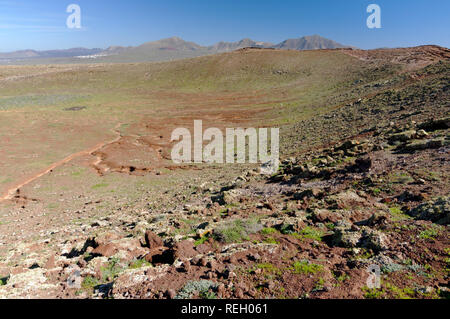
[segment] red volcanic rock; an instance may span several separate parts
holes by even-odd
[[[145,247],[152,249],[156,248],[161,247],[163,246],[163,242],[161,238],[156,234],[149,230],[145,232]]]

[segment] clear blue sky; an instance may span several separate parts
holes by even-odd
[[[176,36],[205,45],[210,45],[221,40],[228,41],[237,41],[247,36],[255,40],[277,43],[288,38],[295,38],[307,35],[318,34],[344,44],[366,48],[411,46],[425,44],[436,44],[450,48],[450,0],[244,0],[0,0],[0,52],[24,49],[61,49],[75,47],[98,47],[103,48],[113,45],[135,45],[167,37]],[[66,7],[72,3],[80,5],[82,12],[82,30],[71,30],[66,27]],[[367,29],[366,24],[367,14],[366,9],[371,2],[380,5],[382,12],[382,29]]]

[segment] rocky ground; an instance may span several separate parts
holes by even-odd
[[[448,169],[450,154],[448,63],[441,62],[419,71],[400,76],[384,92],[348,103],[331,112],[297,124],[289,130],[288,148],[277,173],[272,176],[263,175],[258,168],[247,169],[232,180],[222,179],[220,184],[206,177],[187,193],[170,193],[170,197],[153,198],[151,204],[135,208],[125,207],[80,229],[80,233],[68,232],[51,241],[44,239],[15,245],[0,262],[0,297],[113,298],[316,298],[449,298],[450,240],[449,236],[450,208]],[[381,270],[381,288],[368,288],[369,270],[375,266]],[[420,77],[421,81],[412,81],[411,76]]]
[[[144,211],[138,221],[112,222],[107,219],[99,221],[90,227],[113,226],[129,229],[130,236],[122,236],[112,229],[81,241],[61,243],[61,252],[45,260],[39,253],[39,247],[17,247],[16,252],[34,250],[36,257],[21,262],[10,276],[2,278],[2,296],[16,296],[32,292],[40,296],[46,292],[51,292],[62,298],[332,298],[448,298],[448,288],[450,248],[448,226],[450,219],[450,200],[448,196],[448,163],[450,155],[449,117],[432,121],[399,125],[393,123],[386,129],[302,156],[302,160],[291,158],[284,160],[277,174],[269,178],[252,169],[221,190],[204,189],[183,205],[159,211]],[[381,269],[382,289],[368,289],[369,265],[378,265]]]

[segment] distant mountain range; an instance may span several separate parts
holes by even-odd
[[[269,48],[292,50],[303,50],[332,49],[349,47],[317,35],[313,35],[295,39],[289,39],[275,45],[267,42],[257,42],[250,39],[245,39],[235,42],[220,42],[211,46],[201,46],[193,42],[189,42],[177,37],[174,37],[146,43],[139,46],[133,47],[112,46],[106,49],[94,48],[96,49],[79,48],[75,48],[64,50],[51,50],[47,51],[25,50],[6,53],[0,53],[0,63],[5,64],[23,63],[27,64],[32,63],[66,63],[89,62],[135,62],[160,61],[187,58],[232,51],[239,49],[248,47]]]
[[[278,44],[273,47],[279,49],[302,50],[306,50],[327,49],[334,49],[348,47],[329,39],[324,38],[317,35],[307,36],[301,38],[295,39],[289,39],[284,41]]]
[[[34,50],[25,50],[6,53],[0,53],[0,59],[23,59],[44,58],[59,58],[80,56],[87,55],[92,55],[100,53],[104,51],[103,49],[71,48],[73,49],[59,50],[38,51]]]
[[[241,40],[237,42],[220,42],[212,46],[208,47],[209,49],[214,50],[218,52],[227,52],[232,51],[243,48],[248,47],[270,48],[274,46],[272,43],[266,42],[257,42],[247,38]]]

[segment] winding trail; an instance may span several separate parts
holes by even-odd
[[[82,156],[89,155],[110,144],[117,142],[122,136],[119,129],[124,123],[118,123],[112,130],[117,136],[116,138],[110,141],[103,142],[99,143],[91,148],[72,154],[61,160],[52,164],[44,170],[37,174],[29,178],[25,181],[9,189],[5,194],[0,197],[0,203],[9,200],[14,199],[15,195],[19,193],[21,188],[29,184],[43,176],[51,172],[55,169],[69,162],[78,157]]]

